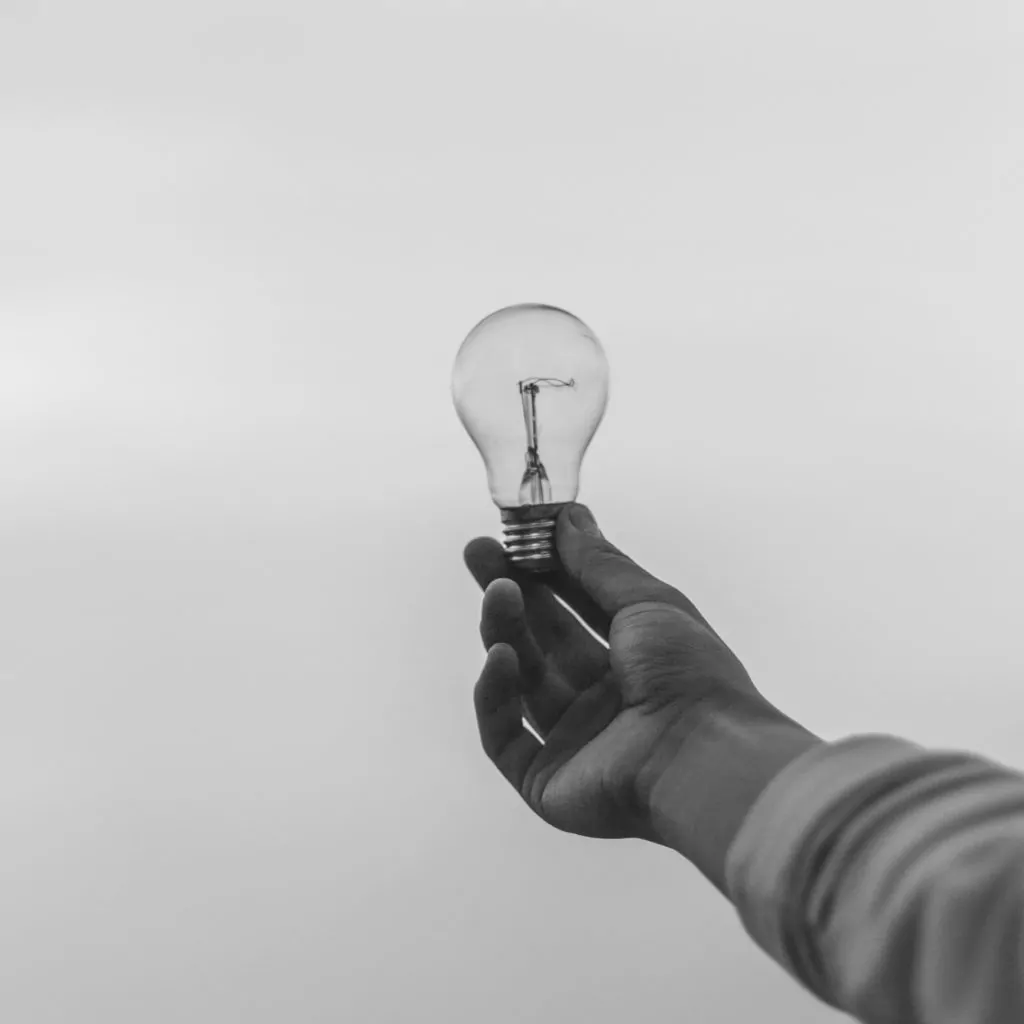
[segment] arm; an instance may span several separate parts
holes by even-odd
[[[862,736],[831,744],[821,743],[781,715],[718,712],[704,723],[651,793],[659,841],[686,855],[734,901],[745,927],[762,948],[818,997],[870,1024],[971,1024],[1024,1021],[1024,777],[973,755],[926,750],[892,737]]]
[[[559,515],[557,541],[562,569],[544,580],[512,579],[499,544],[483,538],[467,547],[467,564],[485,591],[480,632],[489,653],[473,694],[484,751],[536,814],[557,828],[587,836],[648,839],[679,851],[732,899],[748,932],[780,964],[821,999],[872,1024],[975,1024],[1024,1020],[1024,778],[975,756],[927,751],[891,737],[858,737],[826,744],[771,707],[718,633],[684,594],[648,573],[604,538],[584,506],[572,505]],[[566,603],[606,644],[600,644],[559,601]],[[524,715],[540,738],[523,727]]]

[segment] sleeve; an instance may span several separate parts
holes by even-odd
[[[823,1001],[870,1024],[1024,1024],[1024,776],[970,754],[926,750],[892,736],[860,736],[819,745],[793,761],[770,783],[749,812],[729,850],[726,868],[727,888],[747,931],[769,955]]]

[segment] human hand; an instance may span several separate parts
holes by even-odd
[[[709,717],[731,708],[768,709],[739,660],[684,594],[648,573],[601,536],[585,506],[572,504],[560,511],[555,534],[561,569],[538,577],[511,568],[498,541],[480,537],[466,545],[465,564],[485,591],[480,631],[488,654],[473,695],[484,750],[535,813],[555,827],[586,836],[610,838],[635,837],[661,842],[652,822],[651,795],[654,786]],[[556,598],[557,594],[610,645],[599,643]],[[521,723],[524,715],[544,741],[540,743]]]

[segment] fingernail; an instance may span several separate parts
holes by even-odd
[[[592,515],[587,507],[579,504],[573,506],[570,512],[570,519],[575,527],[589,536],[597,539],[601,539],[602,535]]]

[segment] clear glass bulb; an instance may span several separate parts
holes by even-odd
[[[554,527],[558,509],[578,496],[581,460],[603,416],[607,402],[609,370],[603,348],[594,333],[578,318],[559,308],[537,304],[523,304],[500,309],[477,324],[462,343],[453,367],[452,394],[458,416],[484,459],[492,499],[500,509],[509,559],[520,567],[542,572],[555,568]]]

